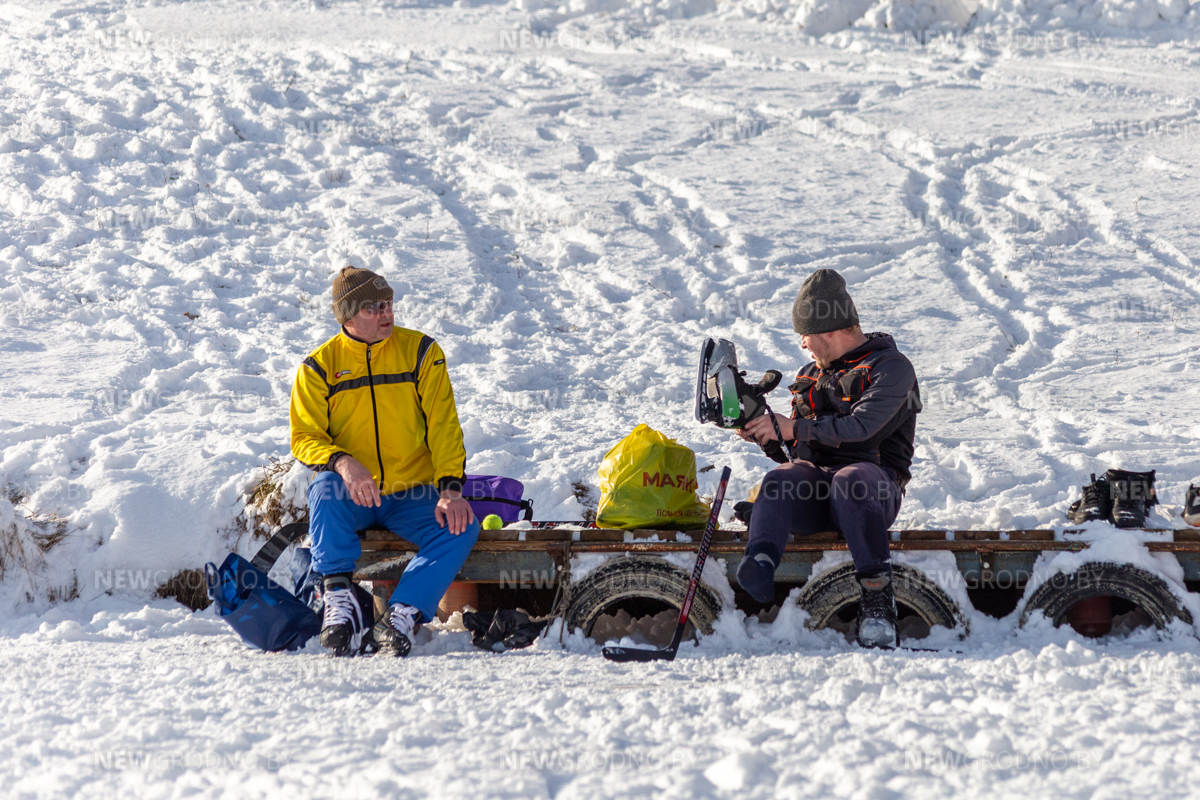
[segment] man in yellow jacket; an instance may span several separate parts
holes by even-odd
[[[375,625],[372,633],[382,652],[401,657],[408,655],[416,627],[433,619],[438,603],[478,539],[479,525],[461,492],[465,478],[465,448],[443,352],[434,340],[416,331],[393,327],[393,291],[381,275],[348,265],[333,280],[333,310],[342,330],[303,360],[292,388],[290,415],[292,455],[318,473],[308,489],[313,568],[323,579],[324,616],[320,644],[343,656],[359,645],[366,620],[350,579],[362,549],[356,531],[376,526],[387,528],[419,546],[390,600],[388,612]]]

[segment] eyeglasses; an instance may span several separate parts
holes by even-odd
[[[393,301],[389,300],[363,306],[361,310],[366,316],[374,317],[384,313],[391,312],[393,307]]]

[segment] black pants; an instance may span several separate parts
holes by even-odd
[[[817,466],[807,461],[797,461],[772,470],[764,478],[752,513],[746,555],[752,556],[765,552],[779,566],[789,534],[801,536],[832,530],[840,531],[846,540],[856,568],[859,572],[881,568],[889,563],[889,527],[897,516],[901,501],[900,491],[890,471],[873,463],[861,463],[838,467]]]

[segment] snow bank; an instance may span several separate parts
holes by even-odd
[[[1186,0],[1095,0],[1014,2],[1010,0],[839,0],[730,0],[719,7],[723,16],[796,24],[810,35],[819,36],[853,27],[904,32],[945,31],[970,27],[974,31],[991,33],[1072,30],[1088,30],[1097,32],[1145,30],[1149,28],[1195,30],[1197,19]]]
[[[1029,43],[1038,32],[1086,31],[1099,35],[1109,34],[1128,35],[1152,29],[1171,35],[1192,36],[1200,24],[1200,14],[1188,0],[966,0],[715,0],[570,0],[564,4],[554,0],[513,0],[513,7],[530,13],[533,28],[540,30],[571,20],[593,17],[607,17],[625,21],[658,23],[716,13],[721,19],[742,19],[796,26],[814,38],[849,29],[913,33],[941,37],[956,32],[971,31],[981,43],[994,40],[1016,46]],[[613,47],[633,40],[619,35],[597,36],[565,31],[552,37],[565,47],[594,48],[602,44]],[[682,37],[656,36],[634,37],[643,41],[683,45]]]

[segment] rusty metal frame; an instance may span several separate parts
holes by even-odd
[[[699,542],[679,541],[675,531],[584,529],[562,527],[539,530],[506,529],[483,532],[457,579],[476,582],[498,582],[501,571],[512,569],[552,569],[558,577],[557,602],[565,599],[571,556],[584,553],[615,553],[648,554],[696,551]],[[1088,542],[1075,537],[1079,530],[1036,529],[1003,531],[893,530],[891,548],[897,551],[947,551],[955,554],[957,569],[969,580],[990,584],[1000,572],[1013,572],[1018,580],[1042,552],[1086,550]],[[357,564],[356,577],[367,580],[396,580],[417,548],[391,531],[370,530],[363,534],[363,555]],[[847,551],[847,545],[835,531],[815,534],[787,544],[777,580],[803,583],[825,551]],[[1143,543],[1150,552],[1176,553],[1188,580],[1200,580],[1200,531],[1145,529],[1164,538]],[[739,555],[745,550],[744,531],[718,530],[710,551],[717,557]],[[726,559],[731,579],[736,566],[736,559]],[[997,569],[1002,562],[1017,569]]]

